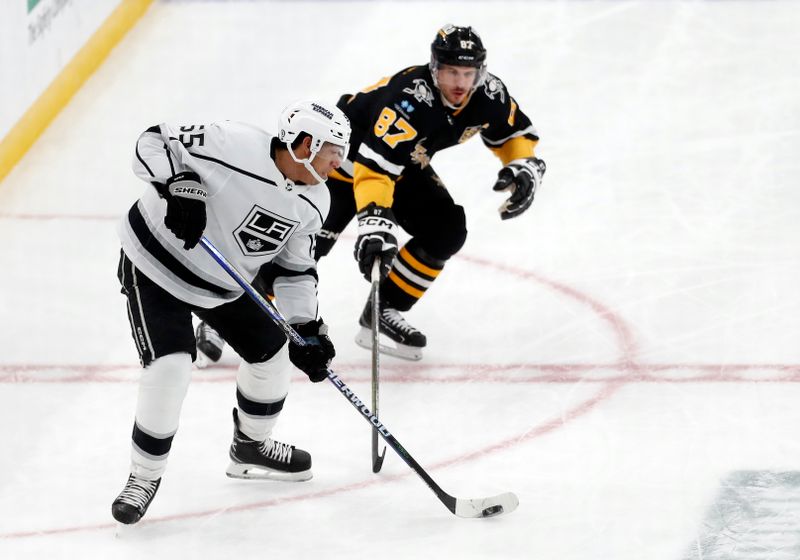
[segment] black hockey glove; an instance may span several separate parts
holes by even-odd
[[[358,214],[358,236],[355,246],[354,254],[361,272],[367,280],[371,282],[371,272],[374,260],[379,258],[381,278],[386,277],[391,269],[392,263],[398,251],[396,236],[398,228],[392,209],[378,206],[373,201]]]
[[[511,196],[499,207],[500,215],[503,220],[513,218],[521,214],[531,206],[536,190],[540,186],[546,167],[544,160],[533,157],[513,160],[499,171],[497,181],[493,187],[493,191],[511,191]]]
[[[335,354],[335,349],[331,339],[327,336],[328,328],[320,319],[302,324],[292,325],[295,330],[305,341],[307,345],[301,346],[289,339],[289,356],[292,363],[309,377],[312,382],[319,382],[325,380],[328,374],[327,370]]]
[[[159,189],[160,194],[167,200],[167,209],[164,221],[167,228],[179,239],[184,240],[184,249],[189,250],[197,245],[206,227],[206,212],[205,201],[208,193],[201,183],[200,177],[194,171],[185,171],[170,177],[163,188]]]

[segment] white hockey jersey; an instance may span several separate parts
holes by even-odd
[[[318,313],[316,264],[313,257],[315,237],[328,213],[330,201],[326,185],[298,185],[282,176],[271,156],[272,135],[248,124],[226,121],[207,125],[174,127],[165,123],[148,129],[137,141],[133,162],[134,173],[147,182],[165,183],[168,178],[182,171],[191,170],[197,173],[208,192],[206,201],[207,225],[204,234],[251,283],[264,263],[273,262],[280,272],[273,286],[278,308],[290,323],[297,323],[315,319]],[[190,250],[165,227],[166,204],[153,186],[149,186],[120,223],[119,234],[123,250],[137,268],[172,295],[192,305],[209,309],[242,296],[243,291],[199,244]]]

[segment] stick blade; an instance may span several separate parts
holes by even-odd
[[[478,499],[457,499],[454,514],[463,518],[480,518],[493,517],[513,512],[520,503],[515,493],[507,492],[493,497]]]
[[[383,462],[385,458],[387,449],[388,448],[384,447],[382,453],[378,453],[379,446],[378,433],[376,429],[373,429],[372,438],[372,469],[373,473],[377,473],[381,470]]]

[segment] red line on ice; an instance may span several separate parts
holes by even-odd
[[[609,383],[590,398],[549,420],[522,433],[474,451],[441,461],[427,468],[428,472],[469,462],[543,436],[584,415],[601,402],[612,396],[624,383]],[[332,496],[392,482],[412,475],[414,471],[410,470],[402,474],[374,476],[359,482],[293,496],[276,498],[229,507],[174,514],[165,516],[145,518],[138,525],[145,525],[212,517],[227,513],[236,513],[269,508],[296,502],[300,502]],[[51,536],[101,530],[109,530],[116,527],[116,523],[97,524],[4,533],[0,533],[0,539],[14,539]],[[435,498],[431,496],[431,507],[435,507]]]
[[[385,382],[411,383],[416,382],[521,382],[542,383],[585,382],[591,380],[573,373],[596,369],[613,369],[624,374],[593,380],[604,384],[595,395],[553,418],[516,435],[467,453],[438,462],[427,470],[436,470],[472,461],[537,438],[554,431],[568,423],[579,418],[613,395],[624,386],[633,381],[647,380],[648,374],[659,369],[684,369],[693,366],[673,365],[649,366],[636,363],[637,345],[629,327],[614,311],[587,295],[565,284],[548,279],[531,272],[479,258],[466,256],[462,259],[480,266],[493,268],[524,280],[533,280],[587,306],[613,330],[621,351],[618,363],[604,364],[458,364],[390,366],[384,364],[384,369],[395,373],[384,378]],[[0,382],[11,383],[38,382],[70,383],[85,382],[121,382],[134,380],[106,375],[114,371],[132,371],[139,368],[122,366],[84,365],[73,366],[48,364],[42,365],[0,365],[5,374],[0,377]],[[387,483],[411,475],[412,470],[402,475],[371,477],[360,482],[290,497],[279,498],[231,507],[147,518],[140,524],[152,524],[214,516],[224,513],[263,509],[283,504],[322,498]],[[56,535],[114,528],[114,523],[100,524],[6,533],[0,533],[0,539],[7,539]],[[764,369],[766,366],[750,366],[698,365],[695,369],[711,369],[712,373],[706,376],[718,381],[720,372],[745,369]],[[467,373],[441,379],[424,372],[441,370],[464,369]],[[42,371],[69,371],[77,374],[57,379],[41,379]],[[798,377],[798,366],[788,365],[771,366],[794,377]],[[519,379],[520,370],[533,370],[549,374]],[[110,219],[106,217],[90,217],[46,216],[39,219]],[[17,215],[15,219],[37,219],[35,216]],[[367,367],[361,364],[354,364],[349,367],[356,370]],[[226,374],[224,381],[230,381],[232,374]],[[514,376],[502,375],[508,371],[515,372]],[[202,374],[196,374],[196,380],[203,380]],[[366,377],[357,380],[368,382]]]

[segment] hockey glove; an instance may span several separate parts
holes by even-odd
[[[305,341],[307,345],[301,346],[289,339],[289,356],[292,363],[309,377],[312,382],[320,382],[327,378],[328,374],[327,370],[335,354],[335,349],[331,339],[327,336],[328,328],[321,319],[302,324],[292,325],[295,330]]]
[[[511,195],[499,208],[501,218],[504,220],[513,218],[521,214],[531,206],[536,190],[540,186],[546,167],[544,160],[533,157],[513,160],[499,171],[497,181],[493,187],[493,191],[510,191]]]
[[[168,179],[164,188],[158,190],[167,201],[167,209],[164,221],[167,228],[179,239],[184,241],[184,249],[189,250],[197,245],[206,227],[206,212],[205,201],[208,193],[201,183],[200,177],[194,171],[187,171],[176,174]]]
[[[371,203],[358,214],[358,236],[355,247],[354,254],[361,272],[367,280],[371,282],[371,272],[374,260],[379,258],[381,278],[386,277],[391,269],[392,263],[398,251],[396,236],[398,227],[391,209],[378,206],[374,203]]]

